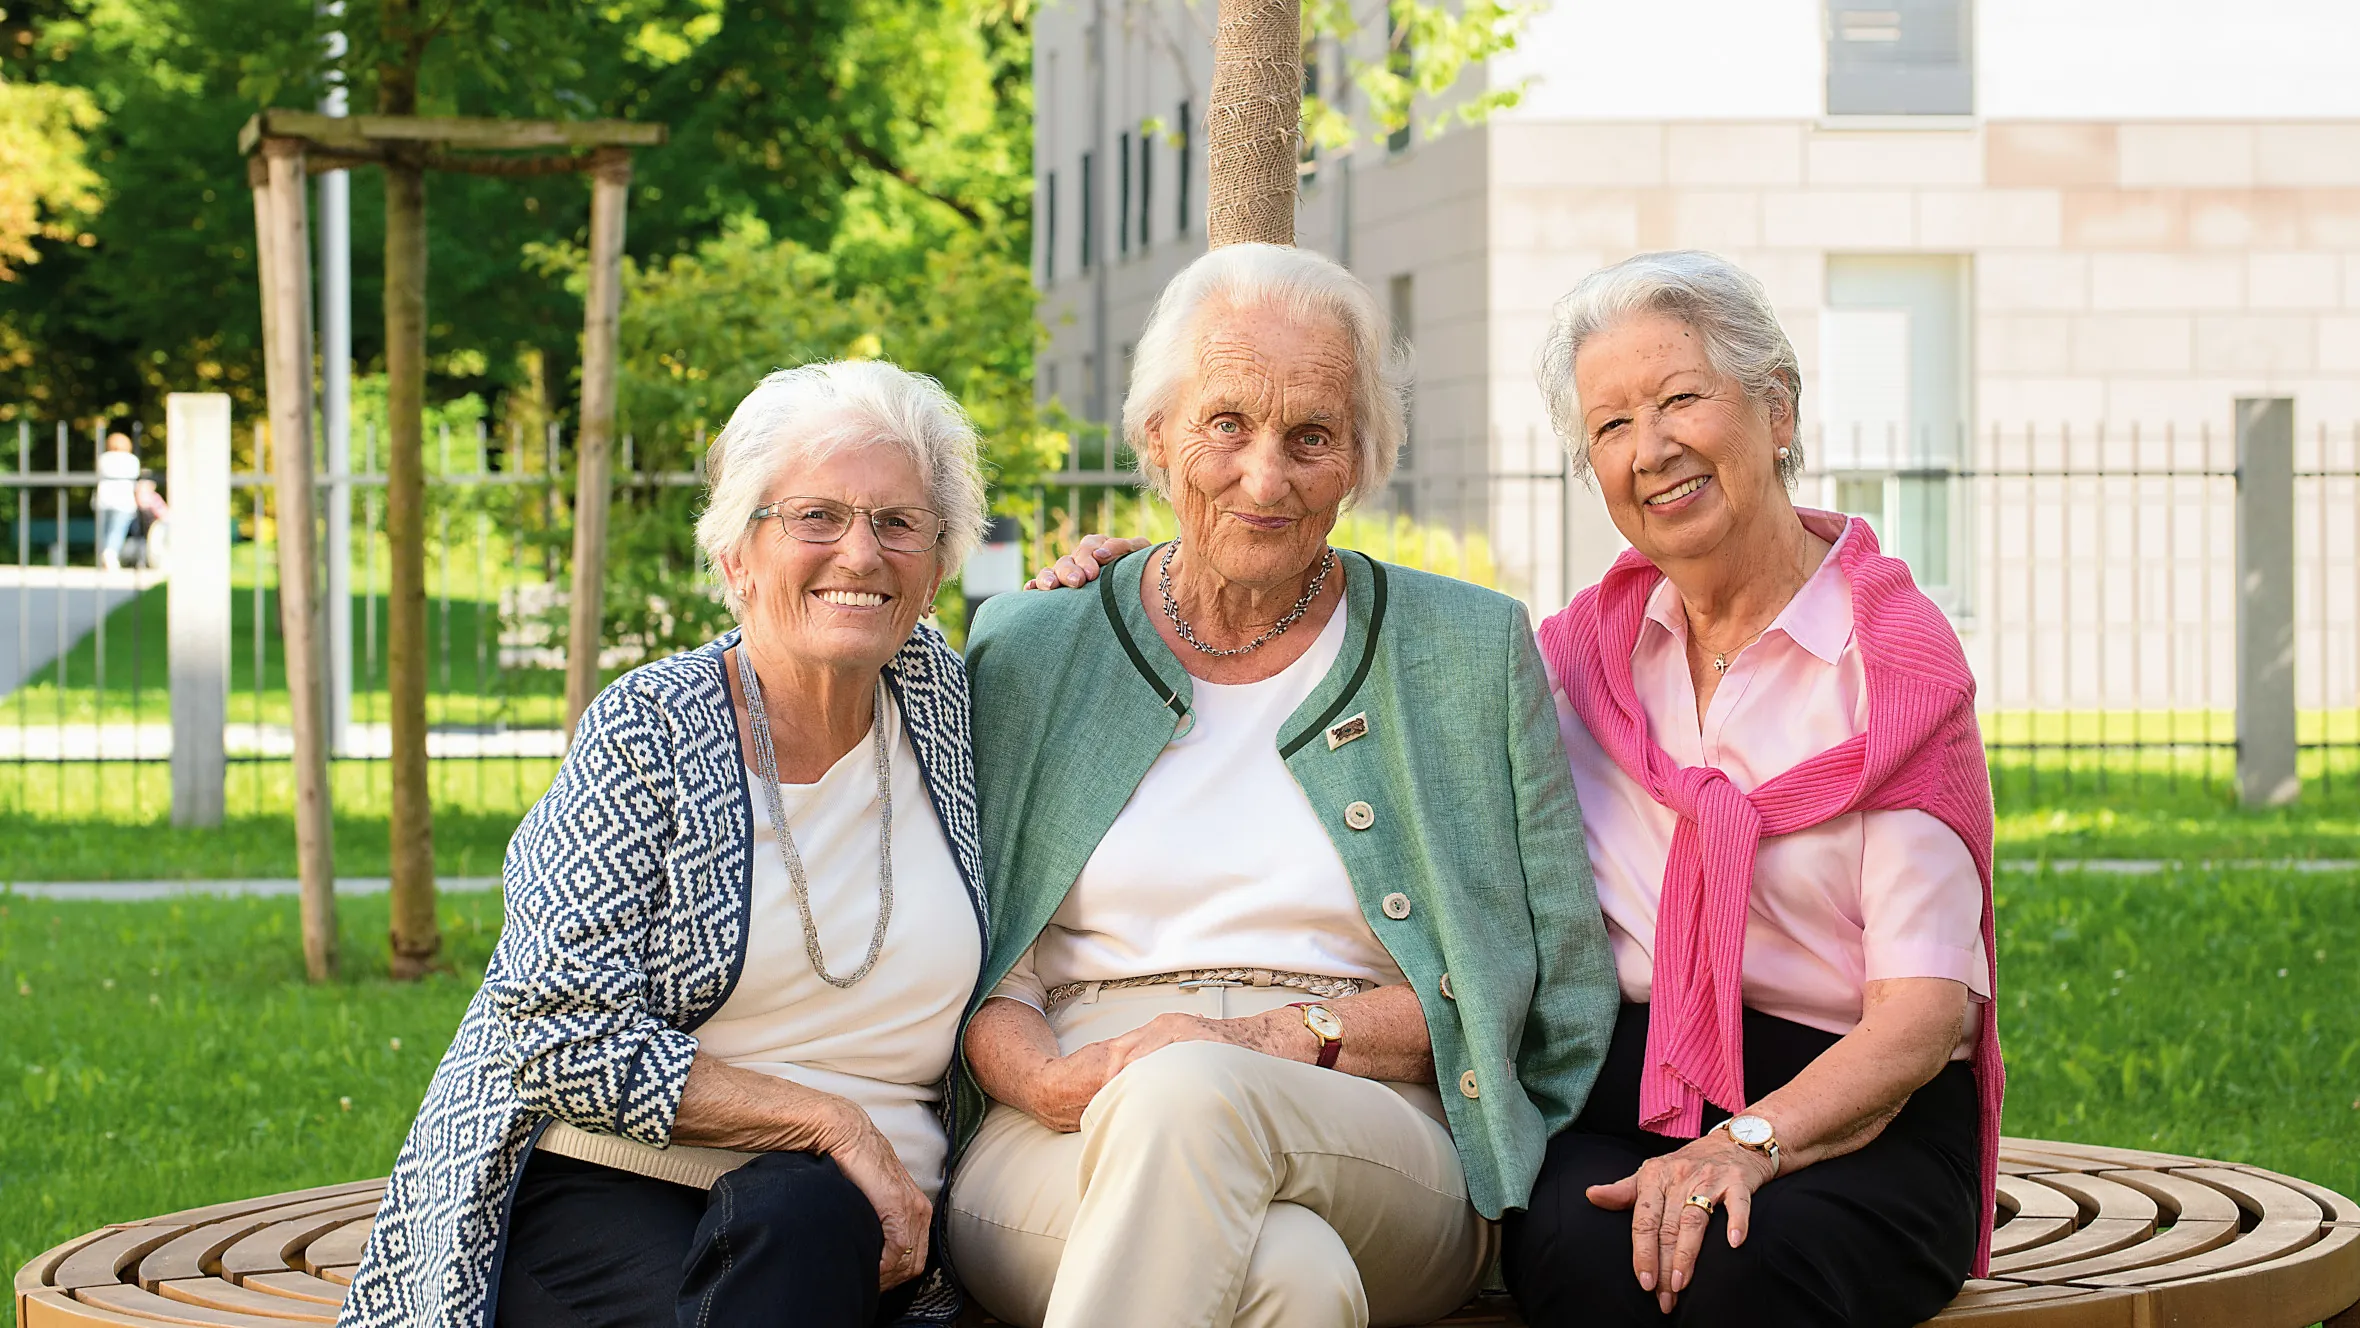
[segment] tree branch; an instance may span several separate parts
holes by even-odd
[[[985,218],[971,205],[938,192],[924,184],[911,172],[893,161],[881,151],[848,130],[840,136],[841,145],[861,161],[888,175],[924,196],[954,211],[972,225],[982,228]]]

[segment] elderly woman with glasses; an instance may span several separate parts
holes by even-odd
[[[962,1043],[980,1096],[961,1103],[962,1151],[948,1201],[948,1239],[967,1290],[1003,1321],[1068,1328],[1254,1325],[1319,1328],[1428,1322],[1475,1291],[1496,1247],[1494,1220],[1526,1201],[1547,1137],[1577,1113],[1605,1049],[1614,1003],[1612,972],[1546,678],[1521,605],[1499,594],[1333,549],[1327,539],[1345,505],[1384,488],[1404,433],[1403,364],[1375,298],[1343,268],[1304,250],[1233,244],[1197,260],[1165,289],[1138,342],[1123,429],[1182,534],[1109,567],[1096,593],[1000,596],[984,606],[969,639],[985,861],[995,892],[987,994]]]
[[[950,1320],[959,1308],[930,1238],[948,1150],[946,1071],[984,952],[963,664],[922,617],[980,532],[984,504],[975,430],[941,386],[882,363],[828,363],[771,374],[741,404],[706,458],[710,500],[696,532],[741,626],[708,646],[624,674],[591,703],[552,787],[519,826],[504,866],[507,916],[496,952],[402,1150],[341,1318],[346,1325],[704,1325],[791,1321],[816,1328]]]

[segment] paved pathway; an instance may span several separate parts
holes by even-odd
[[[10,693],[89,633],[101,616],[134,596],[139,590],[163,583],[161,571],[123,570],[109,573],[92,567],[0,566],[0,697]]]

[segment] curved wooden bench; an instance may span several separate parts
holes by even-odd
[[[2041,1328],[2299,1328],[2324,1321],[2333,1328],[2360,1328],[2360,1203],[2313,1184],[2261,1169],[2173,1155],[2026,1140],[2005,1140],[1992,1278],[1971,1283],[1936,1323]],[[229,1203],[104,1228],[48,1251],[19,1271],[15,1284],[18,1328],[183,1325],[262,1328],[333,1322],[384,1185],[381,1179]],[[1445,1321],[1452,1325],[1521,1323],[1504,1298],[1486,1297]]]

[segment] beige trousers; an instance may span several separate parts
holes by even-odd
[[[1055,1133],[1014,1108],[995,1103],[956,1167],[946,1202],[951,1259],[970,1293],[996,1318],[1028,1328],[1227,1328],[1336,1328],[1425,1323],[1460,1306],[1475,1291],[1495,1249],[1495,1230],[1467,1202],[1463,1172],[1433,1086],[1379,1083],[1214,1042],[1175,1044],[1138,1061],[1107,1083],[1084,1113],[1079,1133]],[[1119,1035],[1173,1010],[1217,1018],[1254,1014],[1302,998],[1301,992],[1268,988],[1180,988],[1169,985],[1086,993],[1050,1015],[1063,1051]]]

